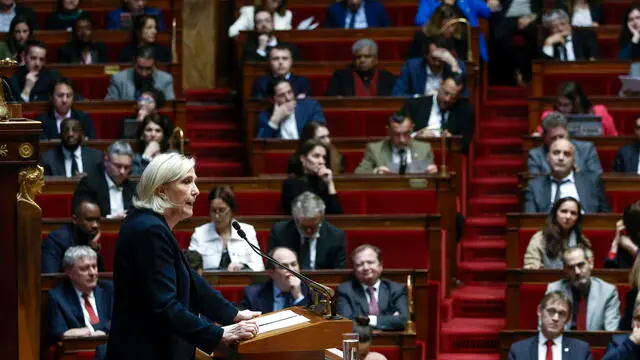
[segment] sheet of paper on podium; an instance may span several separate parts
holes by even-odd
[[[280,329],[310,321],[309,319],[290,310],[286,310],[263,316],[257,318],[256,321],[259,327],[258,335],[267,332]]]

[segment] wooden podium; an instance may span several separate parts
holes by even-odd
[[[291,359],[296,360],[325,360],[325,349],[341,347],[342,339],[342,334],[352,332],[352,321],[348,319],[334,320],[329,320],[302,307],[295,307],[275,312],[292,311],[310,321],[258,334],[255,338],[238,344],[235,358],[245,360]]]

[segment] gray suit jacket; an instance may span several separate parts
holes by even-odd
[[[580,203],[585,213],[606,213],[611,211],[610,205],[605,192],[604,187],[600,179],[600,175],[583,171],[574,172],[575,185],[578,193]],[[523,211],[526,213],[549,213],[553,205],[551,202],[551,190],[552,182],[550,176],[542,175],[529,180],[524,195],[524,202]]]
[[[136,91],[134,81],[134,68],[129,68],[117,73],[112,76],[105,100],[136,100]],[[172,75],[166,72],[154,68],[153,75],[154,87],[163,93],[167,101],[171,100],[175,100],[175,96]]]
[[[590,347],[586,342],[580,340],[567,337],[565,333],[562,338],[562,360],[591,360],[593,359]],[[538,354],[538,334],[536,336],[513,343],[511,346],[508,357],[509,360],[540,360]]]
[[[585,141],[571,140],[576,149],[575,163],[575,167],[581,171],[594,172],[599,174],[603,172],[596,149],[593,143]],[[547,160],[547,154],[548,152],[544,145],[540,146],[529,150],[528,157],[528,173],[535,174],[542,173],[547,174],[551,172],[551,168]]]
[[[588,331],[617,331],[620,319],[620,302],[618,292],[615,286],[600,279],[592,276],[591,283],[587,305],[587,317],[586,325]],[[571,299],[573,299],[572,289],[568,280],[563,279],[549,284],[547,287],[546,293],[554,291],[562,291]],[[566,326],[569,331],[570,322]]]
[[[389,139],[385,139],[380,141],[367,144],[367,147],[363,158],[361,162],[355,170],[355,173],[362,174],[371,174],[377,166],[387,166],[392,160],[392,146]],[[422,142],[423,141],[411,140],[409,147],[411,151],[412,161],[426,161],[428,165],[433,164],[434,162],[434,157],[430,143]]]
[[[57,145],[57,146],[41,155],[41,161],[44,167],[44,174],[47,176],[66,176],[65,161],[63,150],[61,145]],[[82,146],[81,154],[82,162],[83,172],[87,173],[97,167],[103,160],[104,155],[101,151],[84,146]]]

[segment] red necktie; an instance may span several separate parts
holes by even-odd
[[[89,315],[90,320],[90,324],[93,325],[98,324],[100,321],[96,313],[95,312],[93,307],[88,299],[89,295],[83,292],[82,296],[84,300],[84,306],[86,310]]]
[[[370,286],[367,288],[367,292],[369,295],[369,315],[378,315],[379,313],[379,309],[378,302],[376,298],[376,292],[374,287]]]
[[[579,304],[576,323],[577,321],[576,328],[578,330],[587,330],[586,326],[587,306],[587,298],[581,296],[579,300]]]
[[[554,342],[551,340],[547,340],[546,344],[547,348],[546,351],[546,355],[545,360],[553,360],[553,351],[552,346],[553,348]]]

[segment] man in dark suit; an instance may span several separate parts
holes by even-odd
[[[244,298],[240,305],[240,308],[267,313],[294,306],[307,306],[308,300],[306,296],[308,289],[300,280],[289,272],[272,264],[267,261],[266,266],[270,280],[262,284],[257,284],[246,287],[244,293]],[[295,271],[300,272],[300,268],[296,254],[291,249],[284,247],[274,247],[269,252],[270,256],[287,267]]]
[[[467,154],[474,132],[474,118],[473,109],[468,99],[459,97],[464,88],[464,79],[460,76],[447,76],[443,80],[437,94],[408,100],[405,103],[401,111],[411,117],[415,124],[416,138],[420,139],[424,139],[441,136],[444,129],[444,135],[462,135],[462,151]]]
[[[249,33],[245,42],[243,52],[243,61],[248,62],[265,62],[269,60],[269,55],[270,49],[278,45],[285,45],[290,49],[293,60],[299,60],[298,51],[296,45],[281,43],[276,36],[274,32],[274,23],[272,14],[265,8],[255,8],[254,17],[255,30]]]
[[[338,286],[337,291],[337,312],[346,318],[353,319],[360,316],[364,316],[370,319],[369,325],[379,330],[398,331],[404,330],[408,317],[408,306],[405,286],[386,279],[381,278],[383,267],[380,255],[380,249],[372,245],[364,244],[353,250],[352,257],[355,278]]]
[[[557,291],[545,294],[537,309],[537,313],[540,325],[540,330],[537,335],[527,339],[516,342],[512,344],[508,356],[509,360],[591,360],[592,356],[590,347],[586,342],[564,336],[564,331],[566,323],[571,319],[572,311],[572,302],[563,292]]]
[[[50,97],[50,107],[47,111],[40,114],[36,117],[36,120],[42,122],[43,132],[40,136],[41,140],[52,139],[58,139],[60,135],[61,124],[64,119],[71,118],[77,119],[81,123],[85,136],[90,139],[96,139],[96,131],[92,119],[85,113],[72,108],[74,101],[74,92],[70,82],[67,78],[61,78],[56,81]]]
[[[325,22],[326,27],[333,28],[356,29],[383,27],[390,27],[391,23],[383,5],[376,0],[342,0],[329,6],[327,10],[327,16]]]
[[[267,97],[269,87],[274,79],[282,78],[287,80],[292,84],[296,98],[304,98],[311,95],[311,85],[307,78],[293,74],[291,70],[293,66],[292,50],[285,45],[277,45],[269,50],[269,60],[270,74],[261,76],[255,80],[251,96],[255,98],[262,98]]]
[[[611,211],[609,203],[599,174],[586,171],[574,171],[575,157],[575,147],[568,139],[559,139],[551,144],[548,160],[553,172],[549,175],[542,175],[529,180],[524,195],[524,213],[548,213],[557,200],[566,197],[573,197],[580,202],[582,209],[585,213],[606,213]]]
[[[374,96],[390,96],[397,77],[384,69],[378,67],[378,48],[376,43],[370,39],[360,39],[352,45],[353,64],[347,68],[336,70],[333,74],[328,87],[326,95],[329,96],[365,97]]]
[[[307,123],[313,121],[326,122],[320,103],[315,100],[309,99],[296,99],[292,85],[287,79],[274,79],[268,89],[268,96],[272,103],[271,109],[260,113],[258,119],[258,125],[257,138],[276,138],[292,140],[298,140],[302,130]]]
[[[341,269],[345,267],[346,261],[346,239],[344,231],[324,220],[325,208],[324,201],[316,195],[310,192],[304,192],[292,202],[292,211],[293,219],[279,222],[273,225],[268,244],[269,250],[279,247],[287,247],[295,252],[300,262],[300,268],[304,270],[313,269]]]
[[[607,347],[606,352],[602,360],[636,360],[640,358],[640,303],[636,302],[633,308],[632,333],[628,335],[624,334],[613,335],[611,340]]]
[[[98,280],[97,254],[88,246],[72,246],[64,252],[64,269],[68,278],[59,286],[49,291],[48,317],[49,321],[49,333],[53,342],[67,338],[101,336],[109,333],[112,312],[113,298],[113,283]],[[96,348],[96,359],[104,359],[106,344]]]
[[[81,123],[77,119],[71,118],[67,118],[61,124],[61,143],[57,145],[52,149],[42,154],[42,162],[44,166],[44,175],[49,176],[80,177],[86,175],[86,171],[93,169],[103,160],[103,154],[101,151],[87,147],[82,145],[85,137]]]
[[[569,16],[563,9],[554,9],[544,14],[542,21],[544,25],[550,33],[543,43],[542,54],[544,58],[565,61],[588,60],[595,60],[598,56],[598,49],[597,38],[594,32],[589,29],[572,28]]]
[[[103,164],[98,165],[95,169],[89,171],[87,176],[80,181],[75,191],[74,196],[80,196],[92,198],[99,204],[101,211],[101,215],[108,218],[125,218],[127,210],[132,209],[132,198],[135,192],[135,185],[129,178],[131,170],[132,160],[134,156],[133,150],[129,144],[123,141],[117,141],[110,145],[104,158]]]
[[[613,172],[618,172],[640,174],[639,160],[640,156],[640,116],[635,121],[635,131],[637,139],[634,140],[633,143],[620,148],[616,156],[613,167]]]
[[[11,78],[10,83],[13,97],[18,101],[26,102],[35,101],[47,101],[53,90],[57,80],[61,76],[58,72],[45,68],[47,51],[44,43],[36,40],[29,40],[26,45],[25,52],[25,64],[19,67]]]

